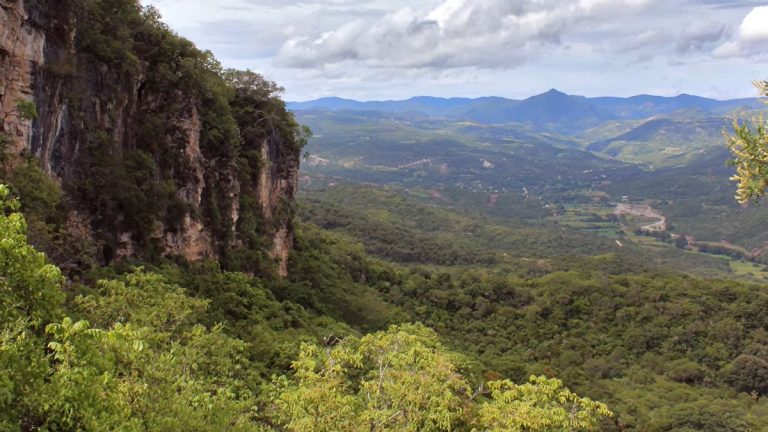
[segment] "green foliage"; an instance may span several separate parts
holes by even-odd
[[[135,239],[147,252],[148,257],[156,256],[157,252],[151,243],[152,234],[160,223],[167,223],[168,228],[172,229],[182,222],[186,209],[186,204],[177,197],[178,187],[172,179],[156,179],[158,168],[152,156],[141,150],[130,151],[123,154],[116,153],[114,142],[105,134],[97,134],[83,150],[80,161],[82,170],[78,172],[78,177],[67,185],[68,191],[87,206],[88,213],[94,215],[96,226],[101,228],[100,239],[112,247],[116,247],[116,233],[127,232],[134,233]]]
[[[114,377],[116,386],[112,397],[126,404],[123,408],[125,416],[151,430],[220,430],[228,425],[238,430],[247,430],[254,401],[246,383],[248,365],[243,356],[247,345],[225,335],[219,326],[209,329],[195,324],[194,315],[204,310],[206,302],[185,296],[181,287],[168,283],[160,276],[137,271],[126,276],[124,281],[101,281],[102,294],[79,298],[78,309],[95,322],[115,322],[107,332],[101,349],[107,354],[109,371]]]
[[[58,185],[42,170],[34,159],[26,158],[15,166],[8,179],[16,196],[18,196],[22,204],[21,210],[27,218],[33,217],[45,222],[53,224],[62,222],[61,207],[63,200],[63,193]]]
[[[431,331],[419,326],[391,327],[388,331],[365,336],[361,339],[349,338],[326,350],[317,346],[303,345],[299,359],[293,365],[296,375],[291,379],[285,377],[278,381],[277,416],[290,431],[366,431],[440,431],[454,429],[462,414],[462,393],[467,392],[468,386],[456,373],[456,368]]]
[[[561,381],[544,377],[531,377],[530,382],[523,385],[517,385],[507,380],[489,382],[492,401],[482,405],[479,414],[479,421],[484,431],[502,432],[525,431],[577,431],[593,429],[603,417],[609,417],[613,415],[604,404],[592,401],[587,398],[581,398],[562,387]]]
[[[91,316],[92,321],[102,327],[115,323],[127,323],[171,334],[180,331],[178,327],[190,321],[190,315],[202,313],[206,306],[206,301],[189,298],[181,287],[169,284],[159,275],[145,273],[140,269],[124,277],[126,281],[114,280],[103,280],[97,283],[101,294],[96,296],[81,297],[76,300],[77,306]]]
[[[562,254],[564,242],[569,245],[568,253],[580,252],[584,254],[606,252],[615,248],[610,241],[585,237],[558,229],[528,225],[517,219],[518,214],[508,214],[506,219],[490,218],[476,210],[476,202],[469,203],[465,212],[460,205],[426,203],[400,190],[347,185],[340,185],[326,191],[305,193],[302,197],[301,215],[305,220],[326,229],[345,233],[359,239],[371,254],[396,262],[447,265],[491,265],[504,260],[503,256],[541,257]]]
[[[10,190],[2,185],[3,210],[0,214],[2,302],[0,306],[0,425],[4,430],[155,431],[254,431],[265,430],[274,419],[290,430],[369,430],[420,431],[469,430],[476,421],[479,428],[497,420],[497,411],[506,409],[502,398],[512,404],[535,404],[541,415],[560,420],[559,405],[576,404],[568,425],[587,425],[588,415],[582,412],[595,407],[561,389],[559,383],[542,380],[513,398],[494,393],[493,409],[475,404],[468,382],[460,374],[461,357],[447,350],[439,341],[436,333],[420,325],[393,326],[389,330],[360,337],[353,336],[348,328],[305,313],[297,305],[280,304],[256,280],[240,273],[221,273],[217,267],[204,266],[190,273],[166,268],[167,277],[139,269],[115,279],[98,281],[94,289],[83,287],[71,306],[78,319],[63,317],[60,271],[26,243],[24,221],[17,201],[6,200]],[[271,360],[274,366],[297,340],[307,340],[307,330],[329,332],[325,348],[304,343],[293,365],[295,374],[278,379],[272,395],[259,393],[264,372],[270,367],[263,356],[269,352],[260,343],[278,347]],[[190,281],[194,293],[211,300],[191,297],[189,291],[174,283],[172,279]],[[202,325],[222,318],[233,325],[230,336],[222,325]],[[304,325],[304,332],[289,330]]]
[[[156,261],[163,252],[161,234],[178,231],[187,218],[202,222],[211,233],[216,252],[226,267],[266,273],[268,266],[265,240],[275,228],[264,223],[258,203],[259,174],[268,168],[261,151],[266,139],[269,149],[267,157],[284,165],[269,175],[285,175],[282,170],[293,169],[301,147],[306,143],[307,130],[298,124],[279,97],[280,88],[260,75],[247,71],[224,70],[211,52],[198,50],[192,42],[180,37],[161,21],[159,12],[153,7],[144,7],[132,0],[67,0],[66,5],[77,22],[75,76],[85,77],[69,90],[74,112],[82,111],[76,134],[82,138],[73,178],[68,178],[65,188],[76,204],[94,217],[97,238],[104,246],[104,261],[110,261],[121,242],[120,235],[129,234],[141,258]],[[105,99],[104,106],[121,106],[126,89],[120,83],[135,82],[141,86],[134,115],[127,116],[126,134],[117,136],[88,114],[80,93],[92,91],[93,81],[103,82],[99,89]],[[232,208],[241,209],[243,215],[233,227]],[[282,224],[294,216],[291,210],[273,222]],[[190,140],[197,136],[198,126],[200,158]],[[200,203],[194,190],[204,184]],[[107,108],[106,116],[121,115]]]
[[[382,295],[374,288],[378,273],[389,271],[386,267],[377,266],[369,261],[360,245],[350,243],[347,238],[322,232],[311,226],[301,226],[297,232],[299,236],[290,260],[289,280],[275,286],[275,295],[279,297],[302,305],[310,309],[344,322],[366,331],[378,330],[392,323],[401,321],[405,318],[394,308],[383,300]]]
[[[317,282],[314,289],[300,290],[299,284],[287,287],[287,296],[303,293],[294,300],[321,308],[330,291],[321,288],[330,285],[337,292],[360,284],[377,289],[385,302],[398,306],[404,321],[422,321],[448,340],[452,349],[471,355],[480,363],[472,367],[471,375],[489,378],[508,376],[520,382],[530,375],[556,376],[577,392],[610,404],[618,424],[639,428],[678,422],[674,407],[684,407],[689,416],[698,408],[703,414],[691,417],[690,424],[724,424],[735,428],[752,427],[768,418],[762,404],[744,403],[729,416],[718,414],[719,406],[736,398],[750,400],[750,392],[761,386],[760,369],[749,366],[739,376],[730,365],[737,357],[764,352],[762,310],[767,301],[763,286],[718,280],[704,280],[672,272],[660,273],[658,263],[649,266],[639,252],[598,255],[590,257],[511,260],[485,267],[438,266],[441,254],[424,255],[431,267],[393,266],[344,249],[357,240],[374,250],[379,224],[397,225],[405,232],[420,230],[442,234],[457,232],[464,218],[435,206],[422,209],[422,204],[378,189],[340,186],[328,192],[315,193],[306,214],[336,230],[356,237],[335,236],[335,242],[308,241],[322,232],[302,224],[290,278]],[[471,255],[474,247],[481,251],[504,241],[504,237],[488,240],[480,234],[489,224],[475,220],[479,227],[472,229],[475,240],[467,243],[466,253]],[[391,237],[391,242],[418,250],[419,236]],[[552,256],[548,249],[534,246],[519,249],[522,253]],[[642,385],[644,394],[630,390]],[[648,404],[634,405],[637,400],[647,400]],[[511,256],[517,249],[505,249]],[[342,300],[331,304],[350,304]],[[351,282],[343,274],[353,275]]]
[[[165,267],[161,271],[167,281],[186,287],[189,294],[207,301],[208,307],[200,314],[196,314],[196,321],[210,327],[225,322],[224,333],[245,342],[250,346],[245,355],[249,359],[251,372],[265,379],[272,374],[289,368],[291,363],[297,355],[300,342],[314,342],[328,334],[334,334],[340,337],[356,333],[350,326],[313,312],[295,303],[278,300],[269,287],[279,292],[289,289],[285,284],[272,287],[272,283],[237,272],[222,272],[219,263],[202,263],[186,268]]]
[[[19,117],[23,120],[31,121],[38,117],[38,113],[36,105],[31,101],[23,99],[19,99],[16,104],[16,111]]]
[[[5,123],[9,117],[15,116],[19,119],[25,121],[30,121],[35,120],[38,116],[37,108],[34,102],[30,100],[20,98],[16,100],[16,104],[14,109],[5,113],[3,117],[0,120],[0,131],[4,131]]]
[[[29,242],[37,249],[43,252],[70,277],[78,276],[96,266],[96,245],[87,233],[69,226],[64,203],[64,195],[59,185],[43,172],[37,161],[31,158],[25,158],[16,165],[7,177],[10,186],[15,196],[19,197],[22,204],[20,210],[24,212],[27,223]]]
[[[30,121],[35,120],[38,116],[37,108],[34,102],[26,99],[18,99],[14,110],[8,111],[0,120],[0,175],[5,175],[6,164],[11,161],[12,155],[8,154],[14,139],[5,130],[6,125],[5,123],[10,116],[15,116],[24,121]]]
[[[47,345],[50,368],[48,382],[40,388],[33,397],[37,407],[30,412],[39,423],[35,426],[45,429],[62,430],[105,430],[121,428],[127,426],[124,420],[120,418],[122,400],[107,395],[115,390],[116,383],[106,374],[103,348],[98,342],[102,335],[101,331],[90,328],[87,321],[75,321],[67,317],[60,323],[52,323],[45,328],[51,338]]]
[[[672,431],[732,431],[736,432],[759,431],[765,423],[765,417],[768,404],[762,399],[756,401],[748,394],[733,394],[702,386],[693,387],[664,380],[651,380],[638,374],[607,383],[607,390],[619,395],[622,402],[611,405],[615,412],[621,411],[623,415],[617,419],[616,426],[626,429],[638,426],[647,430]]]
[[[741,355],[735,359],[725,368],[724,373],[727,381],[737,389],[741,391],[764,395],[768,394],[768,359],[750,355]]]
[[[476,399],[456,365],[456,358],[439,343],[434,332],[420,325],[403,325],[363,337],[332,341],[324,348],[311,345],[302,346],[300,357],[293,365],[295,373],[292,377],[282,377],[276,380],[276,417],[289,431],[469,431],[521,431],[588,430],[612,413],[603,404],[580,398],[563,387],[560,381],[534,377],[529,384],[518,386],[507,380],[489,382],[491,400]]]
[[[0,385],[0,429],[4,431],[20,431],[20,421],[34,406],[34,397],[36,392],[48,375],[49,367],[42,351],[42,345],[31,328],[29,322],[23,319],[12,320],[3,315],[0,318]]]
[[[167,283],[159,276],[137,272],[127,276],[125,281],[104,281],[102,295],[84,297],[78,302],[81,314],[102,326],[94,328],[86,321],[77,321],[70,318],[58,319],[62,314],[61,272],[54,266],[46,263],[45,257],[26,244],[24,218],[18,211],[18,201],[7,201],[8,187],[0,186],[1,209],[0,214],[0,289],[2,296],[0,303],[0,424],[4,430],[77,430],[86,431],[119,430],[132,431],[223,430],[254,430],[251,419],[254,402],[244,380],[242,354],[246,345],[224,335],[220,326],[208,330],[189,319],[194,311],[204,308],[206,302],[185,296],[179,287]]]
[[[228,69],[223,72],[223,77],[230,87],[234,89],[235,93],[232,103],[234,115],[240,125],[243,141],[246,147],[251,147],[259,141],[268,137],[283,139],[285,151],[298,153],[306,144],[312,133],[310,129],[297,123],[292,112],[288,111],[284,102],[278,96],[285,90],[281,87],[259,74],[249,70],[243,71]]]
[[[142,23],[141,9],[139,4],[132,0],[72,0],[72,6],[77,15],[77,37],[76,41],[80,49],[91,54],[99,60],[110,65],[118,67],[125,71],[133,70],[140,63],[134,51],[134,35],[139,29]]]
[[[209,331],[199,327],[193,328],[177,341],[170,340],[148,328],[119,324],[105,330],[91,329],[86,321],[74,322],[67,318],[61,323],[47,326],[52,340],[48,343],[53,367],[50,380],[35,397],[39,400],[35,416],[41,420],[40,427],[63,430],[151,430],[156,431],[191,430],[220,430],[225,427],[232,427],[236,430],[247,430],[252,402],[243,384],[232,377],[239,364],[234,359],[242,353],[242,344],[227,338],[217,329]]]
[[[751,200],[757,200],[762,197],[768,184],[768,131],[764,117],[753,118],[752,124],[747,123],[741,124],[737,120],[734,124],[734,135],[727,136],[728,146],[735,158],[729,162],[736,167],[737,173],[730,179],[739,183],[736,198],[741,203],[745,203]],[[768,96],[768,90],[764,82],[757,82],[756,84],[761,96]]]
[[[58,315],[63,296],[60,288],[63,278],[59,269],[48,263],[44,255],[27,244],[26,232],[27,226],[25,219],[18,211],[20,205],[18,201],[8,199],[10,191],[6,186],[0,184],[0,276],[0,314],[4,323],[15,327],[18,320],[24,320],[31,326],[39,326],[53,319]]]
[[[761,352],[760,344],[750,346],[750,340],[759,340],[763,327],[763,309],[768,301],[763,287],[727,281],[702,280],[676,276],[622,274],[610,276],[598,270],[588,270],[589,263],[583,261],[578,272],[557,272],[535,279],[510,276],[503,271],[473,270],[458,272],[455,276],[422,274],[415,271],[405,271],[387,285],[387,298],[413,314],[409,319],[421,321],[451,339],[453,347],[464,352],[473,352],[491,370],[503,375],[545,374],[559,377],[578,392],[601,400],[611,405],[619,421],[638,427],[645,426],[653,414],[641,406],[634,421],[629,409],[636,395],[614,390],[610,383],[623,377],[642,376],[646,379],[671,379],[693,392],[690,401],[696,401],[695,393],[702,387],[711,387],[712,405],[731,399],[736,391],[764,394],[764,361],[742,357]],[[664,392],[663,388],[650,386],[645,392]]]
[[[29,399],[35,397],[37,387],[41,385],[46,377],[47,365],[38,340],[46,323],[59,317],[64,294],[60,290],[63,279],[59,270],[46,262],[45,256],[27,244],[25,219],[18,211],[19,201],[9,199],[9,189],[0,183],[0,426],[5,430],[13,430],[18,427],[16,420],[35,404]]]
[[[441,189],[439,198],[433,198],[421,189],[382,188],[348,184],[335,186],[323,191],[304,191],[299,197],[299,217],[322,228],[346,235],[363,244],[367,252],[379,258],[410,265],[469,266],[507,266],[528,270],[532,276],[552,267],[564,269],[578,268],[584,257],[600,255],[616,257],[600,262],[604,271],[613,273],[683,269],[693,274],[709,277],[726,277],[730,269],[726,261],[700,254],[692,254],[670,248],[663,251],[649,251],[631,242],[623,242],[621,247],[612,239],[566,228],[563,223],[540,221],[542,216],[509,196],[509,207],[498,213],[487,207],[487,194],[451,188]],[[536,204],[540,211],[550,214],[548,210]],[[598,262],[593,260],[589,265],[594,267]],[[498,206],[505,200],[500,196]]]

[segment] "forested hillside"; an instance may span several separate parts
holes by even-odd
[[[295,193],[300,149],[305,143],[305,133],[279,98],[280,87],[253,72],[225,70],[210,52],[203,52],[162,23],[156,8],[141,8],[135,0],[5,0],[0,11],[0,53],[2,101],[0,109],[4,177],[10,179],[25,202],[32,206],[39,185],[37,177],[52,176],[62,187],[61,200],[46,203],[45,222],[52,222],[53,233],[33,232],[38,242],[73,244],[90,237],[99,264],[130,257],[147,259],[176,256],[189,260],[217,258],[231,268],[267,269],[276,258],[283,274],[292,238],[290,201]],[[60,246],[46,245],[45,250]]]

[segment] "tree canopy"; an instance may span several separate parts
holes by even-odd
[[[490,382],[474,390],[465,372],[465,358],[444,346],[434,331],[420,324],[403,324],[363,336],[327,336],[323,345],[303,343],[290,371],[268,381],[263,379],[260,368],[247,353],[259,347],[226,333],[224,324],[204,325],[212,300],[191,296],[188,290],[161,275],[137,268],[121,276],[102,279],[65,303],[62,272],[26,242],[26,222],[17,200],[9,199],[9,188],[0,185],[0,358],[0,429],[10,431],[270,431],[525,431],[590,430],[611,413],[605,405],[578,397],[562,387],[561,381],[534,376],[528,384],[517,385],[507,380]],[[240,301],[249,298],[246,275],[218,278],[228,292],[237,292]],[[259,294],[251,299],[269,305],[269,299]]]
[[[517,385],[508,380],[490,381],[486,392],[483,388],[473,390],[460,372],[460,357],[444,348],[433,331],[421,325],[407,324],[358,338],[349,338],[330,346],[303,345],[299,359],[293,365],[295,375],[277,380],[277,401],[278,419],[291,431],[347,431],[352,432],[373,431],[433,432],[459,430],[505,432],[530,431],[576,431],[593,429],[601,419],[613,415],[604,404],[581,398],[564,388],[559,380],[532,376],[528,384]]]

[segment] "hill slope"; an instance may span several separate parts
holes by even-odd
[[[588,152],[572,148],[576,143],[557,136],[536,134],[520,128],[497,127],[491,128],[475,124],[413,120],[406,118],[383,118],[365,113],[308,111],[297,113],[298,119],[311,127],[316,132],[307,148],[312,156],[304,164],[305,172],[356,181],[411,186],[459,186],[477,190],[522,191],[524,187],[537,194],[554,194],[591,187],[609,177],[629,175],[638,168],[619,162],[598,157]]]
[[[472,120],[488,124],[512,122],[531,123],[544,125],[557,123],[568,126],[565,122],[568,118],[577,124],[576,128],[583,128],[579,121],[587,122],[611,119],[645,119],[655,116],[668,114],[683,110],[699,110],[708,114],[722,115],[740,109],[758,109],[764,107],[758,99],[718,100],[684,94],[672,97],[641,95],[624,98],[614,97],[602,97],[590,98],[569,95],[554,89],[519,101],[500,97],[462,98],[417,97],[400,101],[373,101],[365,102],[336,98],[326,98],[302,102],[288,102],[289,110],[300,111],[316,109],[334,111],[345,110],[419,114],[429,116],[443,117],[455,120]]]
[[[682,165],[693,160],[712,148],[721,145],[723,140],[723,131],[730,126],[730,120],[722,117],[696,117],[692,116],[687,118],[656,118],[646,121],[635,127],[616,136],[593,143],[587,146],[587,150],[598,154],[602,154],[628,162],[653,164],[657,166],[672,165]]]

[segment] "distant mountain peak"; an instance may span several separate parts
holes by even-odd
[[[712,99],[702,97],[700,96],[684,93],[680,94],[675,98],[679,99],[683,99],[702,100],[710,100]]]
[[[540,94],[529,97],[528,100],[533,99],[548,98],[556,98],[561,99],[570,97],[569,95],[556,89],[552,88],[552,89]]]
[[[544,95],[558,95],[567,96],[567,94],[558,90],[554,88],[551,89],[544,93]]]
[[[757,100],[720,101],[687,94],[670,97],[647,95],[638,95],[630,97],[590,97],[571,95],[553,88],[545,92],[522,100],[507,99],[502,97],[458,98],[449,98],[426,96],[416,96],[407,100],[373,101],[363,102],[339,98],[331,98],[288,104],[289,109],[297,110],[361,111],[412,115],[459,120],[467,120],[487,124],[516,123],[532,125],[564,134],[568,134],[594,127],[607,120],[628,119],[648,119],[658,116],[682,116],[723,115],[741,107],[763,107]]]
[[[535,102],[533,101],[548,103],[570,103],[574,102],[581,97],[572,96],[553,88],[543,93],[529,97],[522,102]]]

